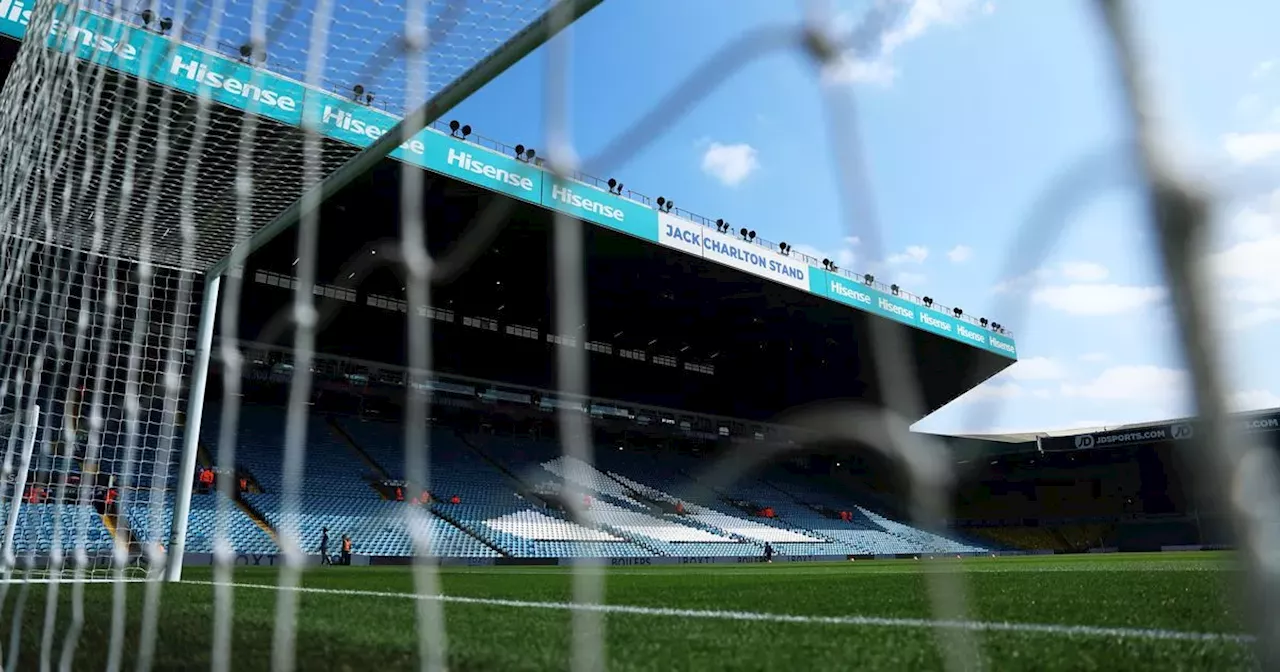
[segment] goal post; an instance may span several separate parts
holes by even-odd
[[[7,579],[10,575],[16,563],[16,554],[14,550],[14,538],[23,499],[23,495],[26,491],[33,451],[36,443],[40,420],[40,406],[33,404],[20,428],[16,423],[11,430],[15,435],[19,429],[23,433],[21,451],[12,481],[13,485],[8,498],[8,510],[5,525],[2,550],[0,550],[0,575]],[[5,480],[9,481],[11,469],[12,452],[8,451],[5,456],[4,467]]]
[[[203,415],[204,403],[221,280],[219,275],[211,275],[206,277],[205,290],[202,295],[200,317],[195,347],[195,355],[190,388],[188,392],[182,448],[177,476],[177,493],[174,505],[165,575],[167,581],[181,581],[190,508],[193,491],[199,441],[199,436]]]
[[[603,0],[409,0],[368,11],[334,11],[332,2],[283,13],[190,10],[186,16],[166,16],[174,8],[157,5],[138,12],[95,0],[36,0],[23,3],[22,22],[0,25],[0,38],[23,40],[0,96],[0,415],[39,403],[49,441],[35,440],[24,491],[10,491],[11,551],[44,568],[71,557],[79,568],[113,579],[124,562],[151,561],[147,577],[181,580],[184,560],[214,551],[207,525],[209,501],[193,502],[205,397],[219,302],[240,302],[238,282],[223,282],[258,248],[345,185],[389,157],[396,148],[561,31]],[[305,115],[318,103],[375,116],[382,135],[356,138],[319,127]],[[413,71],[430,81],[408,81]],[[191,525],[195,512],[206,525]]]

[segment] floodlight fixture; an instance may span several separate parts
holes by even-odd
[[[900,289],[899,285],[893,283],[890,287],[892,294],[895,296],[899,295]]]
[[[962,309],[957,307],[958,308],[953,308],[953,313],[956,318],[960,318],[963,314],[963,310]]]
[[[989,322],[987,318],[983,317],[985,318],[980,318],[979,322],[982,327],[988,327]]]
[[[923,302],[926,307],[932,307],[934,301],[932,297],[927,296],[923,297]]]
[[[748,238],[753,241],[755,240],[756,236],[757,236],[756,231],[752,230],[748,232]]]
[[[864,274],[863,279],[865,284],[869,286],[875,282],[875,276],[871,274]]]

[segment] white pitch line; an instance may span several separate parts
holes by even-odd
[[[1252,635],[1225,633],[1208,633],[1158,629],[980,621],[959,621],[861,616],[827,616],[795,615],[761,612],[664,608],[608,604],[588,604],[440,595],[419,595],[415,593],[308,587],[291,587],[286,590],[308,593],[345,596],[437,601],[447,603],[515,608],[566,611],[585,611],[612,614],[739,621],[895,628],[930,629],[936,628],[986,632],[1007,632],[1041,634],[1068,637],[1112,638],[1172,641],[1215,642],[1246,644],[1256,640]],[[278,591],[286,589],[274,584],[240,583],[220,583],[209,581],[182,581],[187,584]]]

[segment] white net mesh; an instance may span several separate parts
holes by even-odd
[[[319,437],[351,436],[309,413],[313,390],[326,371],[316,352],[317,297],[354,301],[316,278],[319,201],[387,156],[420,166],[430,138],[453,134],[436,117],[597,3],[466,0],[151,3],[133,6],[0,0],[0,34],[25,40],[0,96],[0,435],[4,437],[5,572],[51,583],[38,640],[22,633],[29,580],[20,586],[5,669],[49,668],[56,657],[151,669],[159,648],[161,581],[147,582],[139,620],[125,579],[176,577],[177,556],[208,556],[212,629],[208,652],[165,650],[225,670],[249,664],[287,670],[322,659],[299,642],[303,565],[345,552],[341,529],[361,517],[322,511],[315,498],[341,498],[340,488],[309,490],[333,464],[311,459],[326,450]],[[506,333],[554,342],[557,443],[533,463],[556,478],[549,487],[516,494],[558,498],[566,513],[558,518],[527,510],[474,522],[430,507],[437,499],[429,449],[448,452],[461,465],[482,451],[472,444],[441,442],[430,424],[432,395],[465,390],[490,403],[470,382],[432,379],[431,324],[455,317],[432,303],[432,280],[474,260],[509,211],[479,217],[475,240],[439,265],[427,255],[422,172],[399,173],[401,295],[377,299],[404,314],[406,368],[344,370],[345,377],[381,375],[401,389],[404,417],[393,462],[365,454],[388,505],[371,526],[398,545],[388,553],[416,563],[397,596],[413,598],[413,652],[420,669],[444,669],[449,651],[435,555],[484,558],[526,550],[584,558],[550,603],[477,598],[471,604],[571,611],[567,662],[576,670],[604,669],[606,658],[602,558],[639,559],[684,544],[702,544],[703,557],[818,543],[831,547],[973,553],[976,548],[851,507],[839,519],[868,527],[817,537],[785,528],[772,513],[753,523],[690,503],[700,497],[749,508],[774,494],[729,489],[750,455],[674,494],[595,465],[585,347],[575,335],[585,326],[583,235],[560,204],[552,204],[554,306],[542,330],[508,323]],[[1205,456],[1205,477],[1226,493],[1249,451],[1221,426],[1222,403],[1195,274],[1185,242],[1204,214],[1157,160],[1141,114],[1135,114],[1160,231],[1184,332],[1209,429],[1200,440],[1233,446]],[[885,409],[841,408],[793,419],[811,436],[867,444],[905,468],[912,511],[925,529],[945,520],[949,469],[942,452]],[[565,122],[567,47],[559,42],[548,56],[546,163],[519,148],[509,170],[484,164],[476,136],[440,174],[475,173],[527,189],[522,174],[536,170],[554,201],[586,203],[574,216],[624,219],[604,204],[604,182],[565,184],[575,173]],[[293,341],[280,361],[249,360],[235,333],[248,294],[244,263],[248,248],[290,225],[297,228],[297,254],[288,285]],[[747,36],[690,77],[590,164],[599,171],[617,165],[756,49],[790,47],[829,67],[842,48],[817,29],[790,26]],[[909,628],[934,628],[943,660],[954,670],[978,665],[977,632],[995,624],[968,621],[964,585],[955,573],[937,570],[926,577],[929,619],[914,619]],[[1274,512],[1232,503],[1255,600],[1254,626],[1279,628]],[[911,418],[923,413],[897,329],[886,321],[865,333],[884,381],[883,406]],[[272,416],[282,427],[271,445],[246,438],[240,400],[249,373],[286,383],[288,407]],[[841,193],[864,210],[852,114],[831,96]],[[249,661],[232,656],[237,596],[270,588],[272,598],[248,635],[271,646]],[[760,428],[655,413],[650,421],[690,431],[762,436]],[[217,348],[223,383],[204,418],[198,417],[214,321],[222,325]],[[233,585],[230,565],[263,557],[284,566],[267,585]],[[109,615],[85,631],[86,580],[110,582]],[[628,207],[689,222],[689,214],[635,194],[626,191]],[[1267,469],[1253,470],[1246,490],[1265,503],[1275,490]],[[1130,57],[1115,2],[1103,2],[1118,53]],[[677,358],[620,348],[619,356],[676,368]],[[73,580],[71,613],[59,612],[56,581]],[[885,2],[867,20],[890,23],[899,3]],[[647,515],[592,498],[653,504]],[[1260,637],[1265,662],[1275,663],[1278,638]],[[467,327],[497,332],[497,319],[472,317]],[[439,530],[449,530],[458,547],[437,547]],[[506,392],[528,404],[545,392]],[[1136,87],[1128,92],[1138,113],[1144,98]],[[221,295],[197,317],[201,297]],[[82,633],[97,647],[76,653]],[[628,613],[674,614],[630,606]],[[14,582],[0,584],[0,603]]]
[[[21,567],[39,570],[88,569],[92,575],[107,571],[113,565],[122,570],[140,557],[148,541],[167,541],[166,508],[172,505],[179,404],[183,397],[190,339],[192,276],[188,273],[121,262],[16,237],[4,238],[4,255],[14,276],[3,284],[4,368],[9,383],[3,386],[4,407],[11,410],[5,461],[15,476],[21,472],[24,432],[33,431],[35,442],[26,473],[12,481],[5,505],[19,509],[12,549]],[[35,428],[11,418],[25,418],[35,406],[44,409]]]

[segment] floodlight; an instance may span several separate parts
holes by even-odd
[[[979,320],[981,326],[985,328],[986,327],[987,327],[989,323],[988,319],[984,317]]]
[[[923,302],[926,307],[932,307],[934,302],[932,298],[928,296],[923,297]]]
[[[456,136],[458,132],[460,127],[460,123],[456,120],[451,120],[448,125],[452,135]]]
[[[963,315],[963,311],[962,309],[957,307],[953,309],[953,314],[958,318],[962,316]]]
[[[899,295],[899,291],[900,291],[899,285],[893,283],[890,287],[892,294],[896,296]]]
[[[874,275],[870,274],[864,274],[863,278],[866,285],[871,285],[874,283],[875,279]]]
[[[754,241],[756,237],[757,236],[756,231],[752,230],[748,232],[748,236],[750,240]]]

